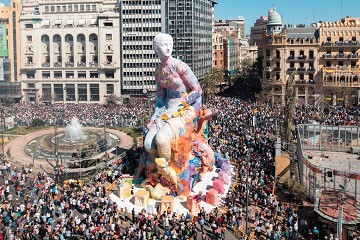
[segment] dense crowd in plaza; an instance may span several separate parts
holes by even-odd
[[[48,104],[36,104],[30,103],[16,104],[3,108],[6,117],[14,116],[14,125],[31,125],[34,118],[44,120],[46,124],[53,125],[57,122],[58,125],[65,125],[69,123],[74,116],[78,118],[80,123],[85,126],[103,126],[105,120],[106,126],[116,126],[133,127],[140,126],[141,122],[143,116],[149,116],[152,109],[152,107],[148,107],[145,103],[139,102],[140,103],[135,103],[123,105],[116,105],[112,107],[107,107],[103,105],[95,104],[58,104],[54,105]]]
[[[98,183],[111,182],[120,176],[120,168],[116,164],[96,175],[92,181],[82,187],[70,181],[69,186],[61,186],[51,177],[43,173],[34,175],[31,169],[24,166],[17,168],[4,158],[0,165],[0,239],[149,239],[210,239],[226,239],[226,229],[239,228],[245,225],[247,215],[258,239],[297,239],[301,236],[306,239],[321,239],[317,224],[300,218],[295,210],[289,207],[285,208],[273,195],[274,177],[274,144],[271,136],[275,131],[280,118],[277,109],[268,104],[253,103],[235,98],[214,97],[205,104],[218,112],[209,125],[210,138],[209,143],[215,151],[235,161],[238,177],[237,185],[228,194],[226,200],[227,213],[219,213],[217,207],[211,212],[202,211],[194,217],[187,215],[179,216],[159,212],[153,216],[148,216],[144,212],[136,213],[131,209],[125,209],[122,213],[118,211],[119,207],[106,196],[105,189]],[[98,105],[74,104],[58,105],[56,109],[51,105],[32,104],[16,105],[5,109],[5,114],[15,116],[15,124],[30,124],[32,119],[39,118],[50,124],[54,124],[58,109],[63,109],[60,113],[65,122],[69,122],[73,116],[77,116],[83,125],[101,125],[104,117],[109,125],[139,126],[142,116],[151,114],[152,108],[139,103],[135,105],[122,105],[111,109]],[[315,116],[319,112],[309,109],[296,109],[294,122],[303,123],[314,120],[326,124],[352,124],[355,118],[346,110],[327,111],[328,118],[322,118],[326,115]],[[249,196],[249,204],[245,204],[247,191]],[[126,228],[122,222],[128,223]]]

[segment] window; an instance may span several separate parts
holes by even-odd
[[[112,34],[106,34],[106,40],[112,40]]]
[[[99,101],[99,84],[90,84],[90,101]]]
[[[66,100],[69,101],[73,101],[77,100],[75,98],[75,84],[66,84],[65,90],[66,92]]]
[[[96,5],[92,5],[91,8],[92,6],[92,11],[96,11]]]
[[[51,93],[52,93],[51,84],[42,84],[42,101],[50,101],[52,100]]]
[[[28,56],[27,59],[27,64],[32,64],[33,62],[33,57],[32,56]]]
[[[61,7],[60,6],[56,6],[56,12],[60,12],[61,11]]]
[[[107,86],[107,94],[114,94],[114,85],[112,84],[107,84],[106,88]]]
[[[72,12],[72,5],[68,5],[68,12]]]
[[[63,95],[64,93],[63,84],[54,84],[54,100],[57,101],[63,101]]]
[[[46,71],[42,72],[42,78],[44,79],[46,79],[50,78],[50,73],[51,72]]]
[[[33,24],[31,23],[25,23],[25,28],[30,29],[34,28],[33,27]]]
[[[62,7],[62,11],[65,12],[66,12],[66,5],[63,5]]]
[[[78,10],[78,5],[74,5],[74,11],[77,12]]]
[[[32,35],[27,35],[27,37],[26,37],[28,42],[32,42]]]
[[[112,26],[111,27],[113,26],[113,22],[104,22],[104,26],[108,27]]]
[[[55,12],[55,6],[51,6],[51,12]]]
[[[86,5],[86,11],[90,11],[90,5]]]
[[[49,6],[45,6],[45,11],[44,9],[45,13],[49,13]]]
[[[80,11],[84,11],[84,5],[80,5]]]
[[[78,101],[87,101],[87,84],[78,84]]]
[[[29,83],[27,84],[28,88],[35,88],[35,83]]]

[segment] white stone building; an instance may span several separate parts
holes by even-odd
[[[118,1],[104,0],[100,1],[90,0],[79,2],[68,0],[59,1],[51,0],[25,0],[20,21],[21,49],[21,72],[23,98],[24,102],[74,102],[103,103],[110,94],[120,96],[120,63],[119,22]]]

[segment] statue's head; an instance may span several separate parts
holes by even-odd
[[[171,35],[163,33],[160,33],[154,37],[153,44],[153,48],[155,52],[155,53],[160,59],[162,61],[170,57],[172,53],[173,49],[173,39]]]

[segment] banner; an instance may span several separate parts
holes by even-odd
[[[8,49],[7,36],[7,32],[6,25],[4,24],[0,24],[0,57],[8,57]]]

